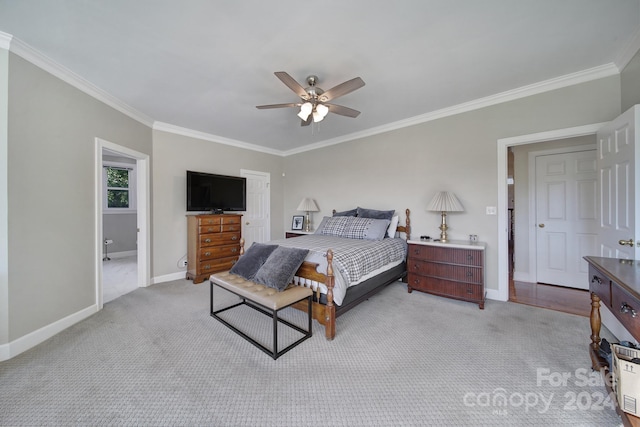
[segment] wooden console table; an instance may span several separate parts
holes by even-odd
[[[640,311],[640,261],[587,256],[583,258],[589,263],[589,274],[591,298],[591,313],[590,317],[591,333],[591,342],[589,349],[593,369],[599,371],[606,377],[611,375],[608,364],[604,359],[599,356],[599,349],[601,324],[600,307],[603,303],[632,335],[635,339],[640,341],[640,316],[636,316]],[[640,418],[624,412],[616,404],[616,408],[625,426],[640,426]],[[605,381],[607,389],[611,392],[610,381]]]

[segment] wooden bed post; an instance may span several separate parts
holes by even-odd
[[[410,240],[411,227],[410,222],[410,210],[408,207],[405,212],[406,214],[405,228],[406,240]]]
[[[240,250],[239,254],[240,256],[244,254],[245,250],[244,248],[245,244],[245,239],[243,238],[241,238],[239,243],[240,245]]]
[[[330,248],[327,252],[327,276],[326,280],[327,294],[327,303],[325,309],[325,335],[327,340],[333,340],[336,333],[336,324],[335,307],[333,301],[333,289],[335,284],[334,279],[334,275],[332,263],[333,259],[333,252]]]

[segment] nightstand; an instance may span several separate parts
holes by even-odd
[[[408,292],[415,290],[479,304],[479,309],[484,309],[485,294],[484,271],[484,260],[485,244],[481,242],[451,241],[446,243],[430,241],[421,241],[409,240],[407,267],[408,275]]]
[[[313,234],[316,232],[312,231],[306,232],[307,231],[298,230],[294,230],[292,231],[286,231],[285,234],[285,238],[290,238],[297,237],[305,235]]]

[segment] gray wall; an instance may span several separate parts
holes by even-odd
[[[95,304],[95,170],[96,166],[94,137],[98,137],[140,152],[151,154],[151,132],[150,128],[117,111],[10,52],[9,57],[8,130],[8,229],[9,269],[8,273],[9,315],[9,342]]]
[[[155,130],[153,134],[153,180],[152,233],[154,237],[152,250],[153,256],[153,278],[187,270],[178,266],[178,261],[186,255],[187,247],[186,218],[186,170],[239,176],[241,169],[251,170],[270,173],[271,185],[271,235],[280,238],[283,234],[283,197],[284,193],[282,173],[283,167],[283,157],[258,152]]]
[[[481,109],[374,136],[288,157],[285,163],[286,175],[285,186],[286,194],[283,220],[286,227],[302,196],[307,195],[314,198],[322,211],[315,216],[316,223],[333,208],[341,210],[359,206],[371,208],[403,210],[410,207],[412,214],[412,233],[414,237],[424,234],[437,236],[440,217],[438,213],[425,211],[426,206],[437,190],[450,190],[457,195],[465,209],[464,213],[454,213],[448,216],[449,234],[452,239],[465,239],[470,234],[477,234],[480,240],[487,242],[486,275],[488,289],[498,289],[497,256],[498,243],[497,216],[485,215],[485,206],[497,206],[497,139],[608,121],[620,114],[620,81],[618,75]],[[310,164],[323,165],[317,168],[309,168]]]
[[[622,97],[621,104],[621,111],[623,112],[627,110],[632,106],[640,103],[640,51],[638,51],[629,63],[621,72],[621,93]]]

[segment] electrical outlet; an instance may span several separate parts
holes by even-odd
[[[187,265],[187,260],[182,260],[180,263],[181,267],[186,267]]]

